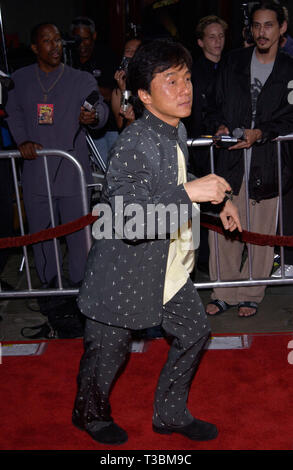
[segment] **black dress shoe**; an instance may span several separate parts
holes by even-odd
[[[126,432],[114,422],[111,422],[109,425],[105,426],[97,431],[93,431],[86,428],[86,432],[96,441],[103,444],[114,445],[119,445],[124,443],[128,440],[128,436]]]
[[[153,430],[158,433],[163,434],[170,434],[174,433],[181,434],[192,440],[204,441],[213,439],[217,437],[218,433],[216,426],[210,423],[194,418],[192,422],[185,426],[181,427],[173,427],[169,426],[159,427],[153,425]]]
[[[96,441],[103,444],[114,445],[119,445],[124,443],[128,440],[128,436],[126,432],[113,421],[110,421],[109,424],[104,426],[100,429],[95,431],[93,430],[87,429],[78,422],[74,417],[72,420],[73,424],[81,430],[85,431]]]

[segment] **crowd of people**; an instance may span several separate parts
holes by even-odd
[[[120,66],[96,45],[95,23],[90,19],[81,17],[73,19],[70,32],[81,39],[71,66],[62,63],[62,38],[56,24],[42,23],[32,30],[31,45],[37,62],[12,73],[14,88],[8,93],[6,121],[13,139],[23,158],[22,184],[25,209],[30,233],[38,232],[51,226],[43,164],[36,152],[41,149],[57,148],[73,154],[83,166],[87,181],[91,183],[91,167],[86,135],[90,133],[107,166],[101,199],[116,215],[116,196],[123,196],[123,205],[139,204],[146,211],[153,211],[158,231],[160,216],[154,207],[159,204],[186,208],[178,226],[168,219],[163,235],[155,230],[150,238],[145,232],[134,240],[126,230],[122,235],[114,220],[113,237],[94,240],[88,255],[83,231],[66,236],[69,270],[69,285],[80,288],[78,306],[86,320],[83,332],[85,348],[78,377],[78,389],[73,412],[73,423],[101,444],[121,444],[127,440],[127,433],[112,419],[109,396],[112,385],[127,357],[133,332],[157,327],[172,340],[169,355],[159,379],[154,402],[153,431],[163,434],[179,433],[193,440],[214,439],[218,433],[216,426],[194,418],[187,408],[188,391],[210,330],[208,318],[237,305],[239,317],[254,316],[265,294],[265,286],[214,288],[209,304],[204,308],[190,277],[195,265],[194,249],[184,250],[183,243],[191,232],[190,220],[201,204],[218,214],[227,233],[246,228],[246,210],[245,187],[249,188],[250,229],[254,232],[273,235],[277,233],[279,202],[275,137],[293,132],[293,108],[288,96],[288,85],[293,76],[292,40],[287,34],[289,18],[286,10],[278,2],[265,1],[252,8],[250,25],[253,43],[224,54],[225,37],[228,26],[224,20],[214,15],[202,18],[196,27],[196,41],[202,53],[192,65],[191,54],[180,42],[161,38],[150,40],[139,36],[127,38]],[[66,160],[52,157],[48,163],[55,219],[63,223],[79,218],[81,213],[76,176]],[[221,280],[242,280],[248,277],[248,259],[243,259],[244,243],[221,235],[218,242]],[[235,128],[243,129],[243,137],[230,148],[216,147],[215,173],[211,174],[208,150],[187,150],[187,136],[195,138],[201,135],[230,135]],[[35,266],[43,288],[54,285],[58,274],[52,241],[37,244],[34,248]],[[253,245],[252,250],[252,276],[265,279],[271,275],[274,258],[274,247]],[[198,264],[208,270],[211,281],[217,279],[214,233],[202,230]],[[282,186],[284,193],[284,211],[290,211],[293,182],[293,169],[290,143],[283,144]],[[83,106],[88,96],[95,96],[94,110],[89,111]],[[243,149],[248,149],[249,180],[244,170]],[[292,234],[291,219],[290,215],[285,219],[284,234]],[[292,253],[285,260],[289,275]]]

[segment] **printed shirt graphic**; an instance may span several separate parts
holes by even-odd
[[[252,112],[252,120],[253,124],[255,122],[255,118],[257,105],[257,100],[263,86],[261,82],[258,78],[254,77],[253,77],[250,89],[251,91]]]
[[[272,71],[274,65],[274,61],[269,63],[261,63],[258,59],[256,55],[256,50],[254,49],[251,62],[251,82],[250,86],[252,107],[252,129],[255,122],[255,118],[257,105],[257,101],[263,87]]]

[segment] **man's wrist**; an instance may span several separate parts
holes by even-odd
[[[231,190],[232,191],[227,191],[225,192],[225,196],[222,202],[222,205],[225,205],[227,201],[231,201],[232,203],[233,197],[233,191]]]
[[[259,129],[254,129],[256,136],[256,141],[258,142],[262,140],[263,136],[263,134],[261,130]]]

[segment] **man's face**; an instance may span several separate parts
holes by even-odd
[[[81,26],[76,28],[73,31],[73,35],[78,36],[82,39],[82,41],[79,47],[79,52],[80,60],[83,61],[87,60],[91,57],[93,50],[95,42],[96,36],[96,32],[92,33],[88,27]]]
[[[251,26],[252,33],[258,52],[264,54],[268,53],[271,51],[276,52],[278,48],[279,42],[281,35],[285,33],[287,28],[286,22],[285,21],[281,27],[279,24],[277,18],[276,12],[269,10],[258,10],[253,14],[252,28]]]
[[[134,54],[139,46],[141,42],[141,41],[137,39],[133,39],[128,41],[127,42],[125,45],[124,52],[124,56],[130,58],[132,58]]]
[[[191,75],[186,65],[182,67],[172,67],[160,73],[156,73],[151,83],[150,93],[143,90],[139,90],[139,96],[145,107],[161,120],[173,126],[177,126],[180,119],[189,116],[191,112],[192,102],[192,90]]]
[[[61,61],[62,55],[62,39],[60,33],[57,28],[53,25],[45,25],[40,28],[36,42],[37,43],[32,45],[32,49],[37,56],[39,64],[41,68],[49,70],[58,67]]]
[[[202,49],[205,56],[210,60],[217,62],[220,60],[221,56],[225,43],[225,33],[223,27],[218,23],[212,23],[205,28],[204,33],[203,39],[198,39],[198,44]]]

